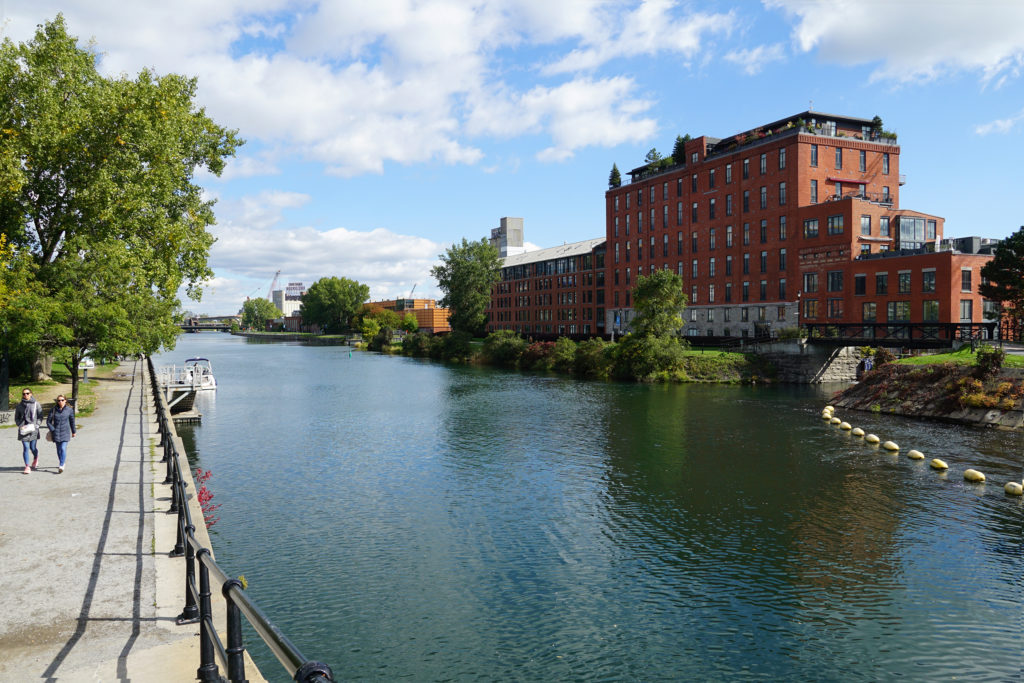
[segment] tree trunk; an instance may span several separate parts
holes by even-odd
[[[79,371],[79,367],[81,360],[81,356],[78,352],[73,352],[71,358],[71,365],[70,365],[72,389],[70,400],[72,406],[77,407],[77,401],[79,390],[79,379],[78,375]]]

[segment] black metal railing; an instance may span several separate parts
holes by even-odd
[[[241,616],[245,617],[296,683],[329,683],[335,680],[329,665],[307,659],[298,649],[267,617],[247,594],[240,580],[230,577],[216,564],[209,549],[203,546],[194,535],[195,528],[188,504],[187,484],[182,474],[183,457],[172,437],[172,421],[150,357],[147,361],[159,425],[160,443],[166,468],[165,485],[170,485],[172,493],[169,513],[177,514],[177,536],[171,557],[184,557],[184,607],[177,620],[178,624],[200,623],[200,661],[196,677],[201,681],[223,681],[218,664],[227,671],[227,681],[242,683],[246,682]],[[226,603],[226,646],[215,627],[212,608],[213,587],[218,588]]]
[[[876,346],[937,347],[948,346],[956,342],[994,341],[1000,339],[999,322],[979,323],[951,323],[929,322],[918,323],[902,322],[886,323],[802,323],[801,330],[808,341],[846,345],[858,344]]]

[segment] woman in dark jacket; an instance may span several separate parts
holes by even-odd
[[[66,398],[60,394],[56,400],[56,404],[47,417],[47,425],[52,435],[56,446],[59,463],[58,472],[63,474],[67,452],[67,446],[70,439],[76,436],[76,428],[73,408],[67,404]]]
[[[28,474],[38,466],[38,449],[37,445],[40,432],[38,426],[42,416],[42,407],[34,398],[30,389],[24,388],[22,401],[15,408],[15,423],[18,427],[18,439],[23,443],[23,457],[25,465],[24,474]],[[33,458],[30,465],[29,457],[31,452]]]

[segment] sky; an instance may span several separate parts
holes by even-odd
[[[1024,146],[1024,0],[682,0],[391,0],[322,2],[278,0],[135,0],[0,0],[3,38],[20,42],[31,38],[37,25],[63,13],[71,33],[100,53],[103,74],[133,76],[144,68],[198,78],[197,106],[247,141],[219,178],[203,171],[195,179],[216,202],[210,263],[215,273],[198,303],[182,296],[184,309],[209,314],[236,313],[247,296],[266,296],[277,270],[280,284],[339,275],[370,285],[371,299],[441,296],[428,271],[451,243],[487,237],[503,216],[523,217],[528,246],[538,248],[604,236],[604,195],[613,162],[624,172],[639,165],[652,147],[669,156],[676,135],[724,137],[809,109],[866,118],[879,115],[901,145],[901,206],[945,217],[947,236],[1005,237],[1024,223],[1020,197]]]

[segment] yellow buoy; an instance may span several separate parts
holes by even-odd
[[[907,455],[910,459],[919,460],[924,459],[924,454],[917,450],[910,450]]]
[[[856,436],[864,436],[865,433],[864,430],[858,427],[852,430],[852,434]]]
[[[837,417],[833,417],[830,419],[830,423],[836,425],[841,424],[842,421]]]
[[[935,458],[931,461],[930,465],[933,469],[940,470],[944,470],[948,469],[948,465],[943,460]]]
[[[887,441],[882,444],[883,448],[890,451],[899,451],[899,445],[892,441]]]
[[[823,411],[821,415],[822,419],[828,420],[832,420],[833,415],[832,413],[827,411]]]
[[[847,422],[846,423],[845,421],[840,423],[839,428],[843,430],[850,430],[852,429],[851,425]]]
[[[984,482],[986,479],[985,475],[981,472],[973,469],[968,469],[964,471],[964,479],[971,482]]]
[[[828,410],[833,411],[835,410],[834,406],[830,405],[826,405],[824,408],[824,410]]]
[[[880,441],[879,437],[873,434],[869,434],[865,436],[865,442],[873,444],[878,444]]]
[[[1004,490],[1007,494],[1020,496],[1024,494],[1024,486],[1020,483],[1013,481],[1005,483]]]

